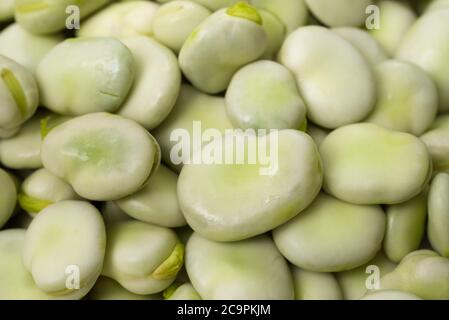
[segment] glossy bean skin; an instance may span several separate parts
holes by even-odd
[[[267,47],[267,36],[262,26],[262,19],[256,9],[241,2],[232,7],[218,11],[205,19],[190,35],[185,42],[179,54],[179,62],[184,75],[199,89],[207,93],[218,93],[226,89],[234,73],[242,66],[259,58],[265,51]],[[239,30],[234,35],[231,42],[227,41],[224,31],[229,29]]]
[[[385,224],[385,216],[380,206],[363,206],[346,203],[323,193],[316,198],[312,204],[290,221],[274,230],[273,237],[278,248],[289,261],[298,267],[317,272],[336,272],[353,269],[372,259],[380,248],[384,234]]]
[[[209,239],[217,241],[238,241],[261,234],[274,228],[292,218],[309,205],[319,191],[322,181],[321,161],[315,144],[309,136],[297,130],[281,130],[281,131],[258,137],[254,135],[245,136],[245,134],[225,135],[220,139],[213,140],[201,150],[202,158],[206,160],[209,150],[225,146],[235,139],[245,139],[244,145],[247,151],[253,145],[273,151],[278,157],[273,157],[270,163],[263,164],[260,159],[253,163],[236,164],[216,163],[188,164],[183,167],[178,180],[178,193],[181,209],[188,223],[196,232]],[[300,155],[302,161],[293,160],[292,154]]]
[[[406,201],[421,192],[429,180],[432,172],[432,163],[426,147],[421,140],[410,134],[393,131],[368,123],[361,123],[341,127],[329,134],[320,145],[320,152],[323,160],[325,176],[324,181],[324,189],[340,199],[359,204],[394,204]],[[416,160],[412,164],[406,160],[412,157]]]
[[[214,242],[206,239],[197,234],[193,234],[189,239],[186,249],[186,269],[193,284],[202,298],[211,300],[220,299],[226,300],[244,298],[253,300],[260,299],[274,300],[281,299],[293,299],[294,293],[290,271],[287,264],[269,238],[264,236],[238,242],[226,243]],[[266,267],[262,262],[267,259],[274,262]]]

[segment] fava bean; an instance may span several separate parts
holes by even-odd
[[[307,26],[296,30],[287,37],[279,53],[279,61],[289,69],[290,69],[296,78],[300,92],[308,108],[308,118],[314,123],[325,128],[333,129],[346,124],[360,121],[368,115],[373,109],[375,100],[375,80],[369,64],[359,51],[348,42],[336,34],[323,27],[313,26]],[[315,65],[320,65],[319,69],[314,68]],[[352,74],[357,74],[356,79]]]
[[[132,52],[136,66],[135,83],[123,104],[117,113],[122,116],[136,121],[147,129],[151,130],[160,124],[168,115],[172,109],[179,95],[181,82],[181,73],[179,69],[176,57],[170,50],[148,37],[141,36],[127,38],[123,42]]]
[[[127,221],[123,222],[119,222],[109,225],[107,229],[108,239],[103,275],[111,278],[115,280],[126,289],[134,293],[144,295],[160,292],[167,288],[174,280],[184,261],[184,245],[180,243],[176,235],[172,230],[137,221]]]
[[[409,253],[418,249],[422,241],[425,230],[425,226],[427,214],[427,192],[424,192],[419,195],[407,201],[400,204],[390,205],[386,207],[387,220],[386,227],[386,231],[383,246],[385,253],[390,260],[398,263]]]
[[[155,38],[178,54],[184,43],[188,37],[200,23],[202,23],[211,13],[211,11],[201,5],[191,1],[178,0],[169,2],[161,6],[155,14],[153,24],[153,30]]]
[[[92,288],[101,272],[104,258],[106,241],[105,227],[99,211],[93,206],[87,202],[81,201],[61,201],[45,208],[34,218],[26,232],[23,248],[23,263],[32,276],[37,286],[47,294],[60,296],[67,295],[84,296]],[[67,273],[75,274],[79,277],[77,282],[71,286],[67,285]]]
[[[380,15],[379,28],[374,28],[370,30],[371,35],[378,41],[390,56],[395,56],[395,55],[405,36],[415,22],[417,18],[411,7],[408,3],[398,1],[386,0],[381,0],[378,4]]]
[[[435,250],[444,257],[449,258],[449,236],[448,232],[449,224],[449,174],[445,173],[439,173],[434,177],[429,190],[428,207],[428,225],[427,232],[430,243]]]
[[[88,113],[105,111],[110,112],[116,111],[124,101],[133,83],[135,65],[132,53],[122,42],[112,38],[72,38],[64,41],[53,48],[42,60],[37,68],[36,75],[40,88],[42,104],[49,109],[58,113],[70,115],[80,115]],[[77,94],[80,90],[84,94]]]
[[[178,227],[186,225],[185,219],[179,207],[177,195],[177,182],[178,178],[176,174],[161,164],[150,179],[145,187],[139,191],[129,196],[116,201],[117,205],[125,212],[132,217],[138,220],[166,227]]]
[[[264,147],[278,153],[278,158],[271,163],[263,164],[259,158],[255,163],[235,164],[218,164],[194,163],[185,165],[180,174],[178,182],[178,197],[182,211],[188,223],[196,232],[209,239],[220,241],[237,241],[258,235],[277,227],[292,218],[309,205],[319,191],[322,181],[322,173],[321,162],[316,146],[309,136],[299,131],[293,130],[283,130],[274,136],[274,143],[270,138],[273,133],[263,136],[237,134],[224,136],[214,140],[207,145],[200,151],[202,159],[207,159],[209,150],[217,149],[225,151],[224,147],[236,139],[242,143],[246,154],[251,146]]]
[[[179,62],[184,75],[199,89],[208,93],[218,93],[226,89],[233,75],[240,67],[261,57],[266,50],[268,45],[266,33],[262,25],[262,19],[257,9],[243,2],[240,2],[233,6],[216,12],[205,19],[190,35],[185,42],[179,54]],[[232,37],[228,37],[227,33],[230,29],[235,30]]]
[[[295,289],[295,300],[342,300],[342,293],[338,283],[334,275],[330,273],[308,271],[299,268],[293,267],[292,272]]]
[[[421,192],[429,180],[432,172],[432,163],[426,147],[419,139],[410,134],[393,131],[368,123],[361,123],[341,127],[330,133],[320,145],[320,153],[322,157],[324,169],[324,188],[330,193],[340,199],[357,204],[395,204],[407,201]],[[409,159],[415,159],[411,163]]]
[[[445,9],[440,10],[433,10],[420,17],[406,35],[397,52],[397,58],[411,62],[419,66],[431,76],[435,82],[438,90],[439,98],[439,111],[449,111],[449,64],[447,57],[449,54],[449,38],[446,33],[449,28],[449,10]],[[431,38],[428,34],[432,34]]]
[[[444,171],[449,172],[449,115],[439,115],[436,119],[429,130],[421,136],[421,139],[426,145],[432,158],[434,170],[439,171]]]
[[[423,299],[449,299],[449,260],[440,256],[435,252],[428,250],[419,250],[411,253],[404,257],[401,262],[394,271],[382,277],[380,283],[381,289],[396,290],[406,291]]]
[[[378,92],[376,105],[373,111],[365,121],[379,125],[392,130],[407,132],[418,136],[424,133],[432,124],[436,116],[438,109],[438,95],[436,87],[432,80],[424,71],[412,64],[396,60],[389,60],[379,64],[375,68]]]
[[[0,55],[0,99],[1,103],[0,110],[0,129],[5,130],[13,130],[22,124],[34,114],[38,106],[39,98],[38,86],[31,72],[26,69],[14,61],[4,56]]]
[[[17,189],[15,184],[11,176],[4,170],[0,169],[0,184],[1,188],[0,197],[0,228],[3,227],[12,215],[16,206],[17,194]]]
[[[233,77],[226,94],[226,102],[227,112],[234,126],[244,129],[252,128],[257,129],[299,129],[301,125],[306,119],[306,106],[298,91],[295,79],[288,69],[279,64],[267,60],[263,60],[248,65],[239,70]]]
[[[284,256],[293,264],[304,269],[317,272],[338,272],[353,269],[372,259],[380,249],[385,229],[385,216],[380,206],[364,206],[347,203],[322,193],[315,198],[314,202],[294,218],[273,231],[273,237],[276,245]]]
[[[65,200],[78,200],[79,197],[68,183],[45,169],[39,169],[26,178],[23,182],[21,187],[21,191],[18,197],[20,206],[32,216],[36,216],[39,212],[51,204]]]
[[[142,127],[135,122],[116,115],[105,113],[93,113],[72,119],[52,129],[45,138],[42,144],[41,152],[42,162],[45,168],[55,175],[69,182],[77,194],[87,199],[94,200],[115,200],[134,193],[143,187],[160,162],[160,149],[154,138]]]
[[[252,300],[259,299],[293,299],[294,291],[291,275],[287,264],[276,248],[272,240],[265,236],[258,237],[242,241],[227,243],[214,242],[206,239],[195,233],[189,239],[186,249],[186,268],[193,285],[203,299],[222,299],[226,300],[233,299],[248,299]],[[266,261],[272,262],[267,265]]]

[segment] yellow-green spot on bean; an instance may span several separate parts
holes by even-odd
[[[53,203],[53,202],[46,200],[36,198],[29,196],[21,191],[18,196],[18,201],[21,208],[28,212],[37,213],[38,213],[45,208]]]
[[[7,69],[3,69],[1,72],[1,77],[6,86],[11,94],[23,118],[27,112],[27,102],[25,94],[22,87],[21,87],[20,83],[11,70]]]
[[[174,293],[181,285],[181,283],[176,282],[172,284],[169,287],[163,291],[163,295],[162,293],[164,299],[169,299]]]
[[[239,2],[234,5],[230,7],[226,11],[228,15],[235,17],[243,18],[254,22],[260,25],[262,25],[263,20],[256,8],[252,6],[245,2]]]
[[[170,255],[152,274],[153,278],[160,280],[166,280],[174,277],[182,267],[184,260],[184,246],[182,243],[178,243]]]
[[[117,165],[127,165],[123,162],[128,149],[128,147],[123,139],[123,137],[113,130],[94,130],[78,136],[71,140],[62,148],[61,152],[76,163],[89,165],[106,168]]]
[[[52,128],[49,127],[49,123],[51,116],[48,116],[40,120],[40,130],[42,140],[44,138],[45,138]]]
[[[19,13],[31,13],[49,8],[51,6],[46,2],[48,1],[38,1],[40,2],[35,2],[19,5],[16,7],[16,11]]]

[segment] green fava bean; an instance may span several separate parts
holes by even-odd
[[[61,201],[45,208],[34,218],[27,230],[24,245],[23,260],[25,266],[32,275],[35,282],[39,288],[49,294],[61,296],[68,294],[84,295],[91,289],[101,272],[105,253],[106,238],[105,227],[99,211],[90,203],[82,201]],[[68,274],[74,276],[73,283],[68,279]]]
[[[382,277],[380,285],[382,290],[399,290],[408,292],[417,296],[423,299],[436,300],[440,299],[445,300],[449,299],[449,260],[440,256],[435,252],[428,250],[419,250],[406,255],[394,271]]]
[[[122,106],[117,113],[122,116],[133,120],[150,130],[154,128],[162,122],[168,115],[176,102],[180,91],[181,79],[181,73],[179,69],[176,56],[171,51],[150,38],[142,36],[128,38],[122,41],[132,52],[136,66],[135,83]]]
[[[25,30],[19,24],[14,23],[3,30],[0,34],[0,54],[14,60],[34,73],[39,63],[48,52],[59,43],[63,41],[63,37],[59,34],[51,35],[35,35]]]
[[[5,166],[12,169],[34,169],[42,166],[40,155],[41,138],[40,131],[40,120],[42,118],[38,115],[23,125],[17,134],[10,138],[2,140],[0,140],[0,161]]]
[[[438,93],[435,85],[430,77],[422,70],[418,67],[410,63],[397,60],[390,60],[379,64],[375,68],[375,72],[377,81],[378,93],[376,105],[373,111],[365,121],[379,125],[392,130],[406,132],[419,136],[425,132],[432,124],[436,116],[438,109]]]
[[[42,210],[53,203],[65,200],[77,200],[80,198],[69,184],[46,169],[39,169],[26,178],[23,182],[21,187],[21,191],[18,198],[20,206],[32,216],[35,216]]]
[[[117,205],[130,216],[138,220],[149,223],[166,227],[180,227],[186,224],[185,219],[179,207],[177,196],[177,182],[178,178],[176,174],[162,164],[154,173],[145,187],[141,190],[129,196],[116,201]]]
[[[169,2],[161,6],[155,14],[153,24],[154,37],[163,44],[178,54],[184,43],[188,37],[198,25],[202,23],[211,13],[211,11],[201,5],[191,1],[178,0]]]
[[[358,204],[395,204],[405,202],[420,193],[426,185],[431,175],[432,165],[426,146],[417,138],[410,134],[392,131],[370,123],[361,123],[341,127],[330,133],[320,145],[320,151],[324,167],[324,189],[339,199]]]
[[[426,145],[432,158],[434,169],[437,171],[444,171],[449,173],[449,115],[441,115],[436,118],[429,131],[428,131],[421,136],[421,139]]]
[[[359,50],[362,55],[374,66],[388,59],[388,55],[385,51],[375,39],[366,31],[357,28],[351,27],[340,27],[332,29],[332,30]]]
[[[422,300],[422,299],[413,294],[407,292],[396,290],[379,290],[381,291],[370,292],[363,296],[360,300]]]
[[[21,125],[33,115],[38,107],[39,97],[38,87],[34,78],[30,71],[9,58],[0,55],[0,129],[5,130],[11,130]]]
[[[251,0],[252,5],[269,11],[279,18],[286,28],[286,33],[288,34],[292,32],[298,28],[306,24],[307,20],[308,12],[304,0],[279,0],[275,1],[269,0]]]
[[[42,163],[50,172],[70,183],[76,193],[86,199],[103,201],[119,199],[140,190],[160,163],[160,151],[157,142],[146,130],[135,122],[116,115],[105,113],[92,113],[69,120],[50,131],[43,141],[41,151]]]
[[[193,285],[204,300],[237,300],[242,299],[261,300],[293,299],[294,291],[291,274],[288,266],[270,238],[262,236],[238,242],[224,243],[210,241],[195,233],[189,239],[186,249],[186,268]]]
[[[188,164],[183,167],[178,182],[178,197],[182,211],[188,223],[196,232],[209,239],[220,241],[235,241],[245,239],[273,229],[295,216],[310,204],[321,188],[322,178],[321,161],[315,144],[309,136],[297,130],[282,130],[264,136],[248,135],[236,133],[225,135],[212,141],[198,153],[206,162]],[[254,147],[269,149],[270,160],[263,164],[260,157],[253,163],[246,161],[242,163],[207,163],[211,150],[221,150],[216,152],[223,155],[227,152],[226,147],[235,141],[248,155]]]
[[[313,26],[301,27],[289,35],[281,48],[278,59],[285,66],[290,69],[296,78],[301,95],[304,99],[308,109],[308,118],[312,122],[325,128],[336,128],[343,125],[361,121],[372,111],[375,101],[375,80],[369,63],[355,47],[338,35],[323,27]],[[320,64],[320,68],[312,67]],[[357,77],[352,76],[357,73]]]
[[[343,293],[344,299],[349,300],[357,300],[364,296],[368,289],[370,287],[380,283],[381,277],[395,270],[396,264],[388,259],[382,251],[380,251],[372,260],[361,266],[347,271],[339,272],[335,274]]]
[[[202,130],[212,129],[216,129],[223,133],[228,129],[234,128],[227,115],[225,102],[225,98],[205,94],[188,85],[183,84],[181,90],[180,95],[172,111],[163,123],[152,132],[161,147],[163,161],[178,172],[182,169],[182,164],[188,160],[196,150],[192,147],[189,152],[182,153],[182,161],[173,161],[172,151],[177,142],[172,139],[176,138],[173,134],[177,129],[181,130],[185,130],[192,139],[197,133],[201,136],[204,132],[195,132],[194,122],[200,123]],[[194,141],[190,141],[192,146]]]
[[[388,258],[393,261],[398,263],[409,253],[418,249],[424,236],[427,212],[427,193],[424,192],[419,195],[403,203],[394,205],[390,205],[386,207],[387,221],[386,231],[383,245],[384,251]]]
[[[119,41],[113,38],[77,38],[66,40],[55,47],[44,57],[37,68],[36,75],[40,88],[42,104],[49,109],[60,114],[79,115],[100,111],[112,112],[117,110],[123,103],[132,85],[134,76],[134,59],[129,49]]]
[[[342,293],[338,283],[334,275],[330,273],[307,271],[293,266],[292,272],[295,289],[295,300],[342,300]]]
[[[69,0],[15,0],[15,19],[22,27],[35,34],[49,34],[64,30],[67,26],[68,13],[78,13],[80,18],[84,18],[106,4],[110,2],[110,0],[91,0],[87,1]],[[72,6],[77,6],[78,10],[74,11]]]
[[[433,248],[444,257],[449,258],[449,236],[448,232],[449,228],[449,174],[445,173],[439,173],[434,177],[430,187],[428,202],[428,223],[427,234],[430,242]]]
[[[394,56],[395,55],[405,36],[417,19],[416,15],[408,3],[397,1],[383,0],[378,2],[379,11],[380,13],[379,28],[375,28],[370,30],[371,35],[379,42],[390,56]]]
[[[175,279],[178,272],[182,267],[184,259],[184,246],[178,239],[174,231],[167,228],[160,227],[138,221],[126,221],[109,225],[107,230],[108,238],[107,249],[103,274],[115,280],[126,289],[137,294],[150,294],[162,291],[168,287]]]
[[[92,289],[88,294],[88,298],[92,300],[161,300],[161,296],[159,294],[147,295],[141,295],[133,293],[127,290],[114,280],[107,277],[101,276],[97,281]]]
[[[315,17],[323,23],[331,27],[348,26],[352,26],[356,27],[361,25],[366,19],[366,8],[374,2],[371,0],[305,0],[308,7]]]
[[[288,260],[298,267],[317,272],[336,272],[353,269],[372,259],[380,249],[385,229],[385,216],[380,206],[364,206],[347,203],[322,193],[303,211],[294,218],[273,231],[273,237],[277,247]]]
[[[449,55],[449,35],[447,31],[449,28],[449,9],[443,9],[439,10],[433,10],[425,14],[419,18],[407,34],[399,47],[396,58],[411,62],[419,66],[431,76],[435,82],[438,90],[440,100],[439,107],[439,111],[449,111],[449,63],[447,58]],[[432,34],[431,38],[428,34]]]
[[[86,293],[84,289],[74,291],[73,293],[65,295],[50,295],[39,288],[35,283],[32,276],[25,267],[22,260],[23,252],[25,244],[25,238],[26,230],[22,229],[9,229],[0,231],[0,300],[39,300],[62,299],[80,299]]]
[[[152,36],[153,32],[152,21],[159,7],[156,3],[148,1],[128,1],[124,2],[115,3],[97,13],[82,23],[82,27],[77,32],[77,36],[82,37],[108,37],[123,38],[131,36]]]
[[[267,36],[262,24],[262,19],[257,9],[243,2],[239,2],[232,7],[218,11],[206,18],[191,34],[184,43],[179,55],[179,64],[184,74],[194,86],[207,93],[218,93],[226,89],[234,73],[241,67],[259,58],[267,48]],[[237,30],[231,38],[227,34],[227,30]]]
[[[2,228],[12,215],[16,206],[17,196],[17,189],[12,177],[5,171],[0,168],[0,191],[1,189],[0,196],[0,229]]]
[[[168,288],[164,291],[163,295],[166,300],[202,300],[198,293],[190,283],[186,283],[182,284],[174,283]]]
[[[42,167],[41,154],[41,150],[42,136],[53,127],[69,119],[68,117],[63,117],[43,112],[39,112],[21,127],[18,133],[14,136],[8,139],[0,140],[0,160],[3,165],[9,168],[16,169],[36,169]]]
[[[252,128],[257,129],[298,129],[305,120],[306,116],[306,107],[298,91],[295,79],[288,69],[277,63],[267,60],[263,60],[247,65],[236,72],[232,79],[226,94],[226,102],[227,112],[231,120],[235,126],[244,129]]]
[[[14,17],[14,8],[15,0],[3,0],[0,4],[0,22],[12,20]]]

